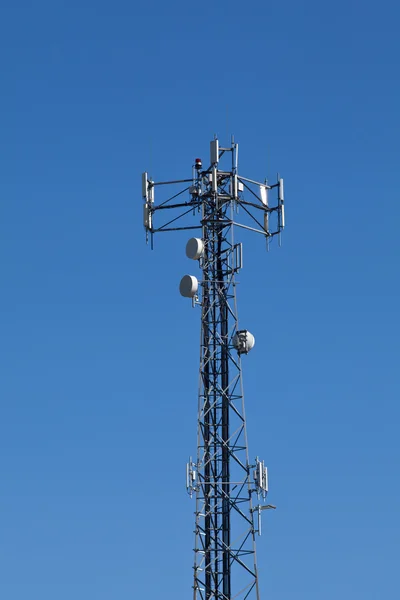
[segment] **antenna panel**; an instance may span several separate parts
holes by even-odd
[[[254,472],[254,479],[259,493],[261,492],[264,497],[268,494],[268,473],[267,468],[264,463],[264,462],[257,459],[256,462],[256,468]]]
[[[284,183],[282,178],[280,179],[279,180],[279,200],[280,202],[284,202]]]
[[[262,203],[266,206],[268,206],[268,196],[267,187],[262,185],[260,185],[260,196]]]
[[[264,467],[263,480],[263,488],[267,494],[268,491],[268,471],[267,467]]]
[[[230,193],[235,199],[238,197],[238,193],[244,191],[244,186],[242,182],[238,180],[238,178],[236,174],[232,177],[230,185]]]
[[[144,226],[147,230],[151,230],[152,228],[152,215],[149,204],[147,202],[144,204],[143,211],[143,222]]]
[[[219,158],[219,142],[217,139],[210,142],[210,160],[212,165],[218,164]]]
[[[215,166],[212,170],[211,179],[212,186],[212,190],[213,192],[217,192],[218,188],[217,187],[217,170]]]
[[[149,184],[148,195],[148,199],[150,203],[154,203],[154,186],[152,181],[150,181]]]
[[[230,195],[234,198],[236,199],[238,194],[238,183],[237,176],[236,174],[232,176],[230,184]]]

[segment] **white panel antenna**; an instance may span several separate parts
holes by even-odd
[[[267,187],[263,185],[260,185],[260,197],[263,204],[268,207],[268,194]]]
[[[279,198],[280,202],[284,203],[284,185],[283,178],[280,178],[279,181]]]
[[[256,468],[254,472],[254,479],[256,484],[257,490],[258,495],[262,494],[263,498],[265,498],[268,492],[268,474],[267,467],[265,467],[264,461],[260,461],[259,459],[256,459]]]
[[[216,139],[210,142],[210,160],[212,165],[214,165],[218,164],[219,160],[219,141]]]
[[[218,189],[217,182],[217,168],[215,167],[213,167],[211,175],[212,190],[215,194],[216,193]]]
[[[154,202],[154,186],[152,181],[149,181],[148,184],[149,184],[148,193],[149,202],[153,204]]]
[[[281,218],[280,223],[281,229],[284,229],[285,225],[285,221],[284,202],[284,183],[282,178],[280,178],[279,181],[279,191],[278,196],[280,207]]]

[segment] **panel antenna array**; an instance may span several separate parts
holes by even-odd
[[[265,237],[268,246],[274,236],[280,237],[285,224],[283,179],[278,177],[276,183],[260,182],[243,177],[238,170],[238,146],[232,138],[231,147],[220,147],[218,138],[210,142],[210,164],[205,169],[200,158],[195,159],[191,178],[157,183],[144,172],[142,178],[142,192],[144,203],[144,224],[147,239],[153,239],[155,233],[171,231],[197,230],[198,234],[186,243],[186,256],[198,263],[202,276],[186,275],[180,281],[180,293],[201,309],[200,381],[198,399],[198,435],[197,456],[187,464],[186,481],[188,493],[196,497],[193,600],[225,600],[259,598],[259,592],[255,542],[257,533],[261,536],[261,512],[274,506],[262,504],[268,492],[268,475],[263,460],[249,461],[241,371],[241,358],[253,348],[255,340],[250,331],[239,329],[236,302],[236,276],[243,266],[242,244],[234,242],[235,229],[255,232]],[[155,187],[173,189],[158,205],[155,201]],[[277,199],[273,206],[269,201],[273,191],[277,191]],[[219,165],[229,162],[225,171]]]

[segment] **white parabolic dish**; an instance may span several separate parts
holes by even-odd
[[[198,238],[192,238],[187,242],[186,249],[186,253],[187,257],[194,260],[198,260],[202,256],[204,248],[204,244],[202,239]]]
[[[181,280],[179,288],[180,292],[183,297],[192,298],[195,296],[198,290],[198,281],[196,277],[191,275],[185,275]]]
[[[249,331],[245,330],[238,331],[233,338],[233,344],[235,348],[239,354],[246,354],[254,347],[255,343],[255,339],[253,335]]]

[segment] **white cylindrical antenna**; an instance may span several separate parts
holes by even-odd
[[[268,492],[268,471],[267,467],[264,466],[264,471],[263,476],[264,474],[263,481],[263,487],[265,492],[265,496]]]
[[[179,288],[180,290],[180,294],[184,297],[191,298],[195,297],[198,290],[198,281],[196,277],[191,275],[185,275],[181,280]]]
[[[263,466],[261,460],[257,465],[257,483],[260,489],[261,487],[262,489],[263,479]]]
[[[217,139],[210,141],[210,159],[211,165],[213,165],[218,164],[219,158],[219,144],[218,139]]]
[[[285,225],[285,219],[284,204],[281,204],[280,210],[281,212],[281,228],[284,229]]]
[[[192,238],[187,242],[186,249],[186,256],[193,260],[199,260],[203,253],[204,248],[204,244],[201,238]]]
[[[279,201],[283,203],[284,201],[284,185],[283,178],[280,178],[279,181]]]
[[[268,207],[268,191],[266,186],[262,185],[260,185],[260,197],[263,204]]]
[[[213,192],[217,192],[217,169],[215,165],[212,169],[211,178],[212,186],[212,190]]]

